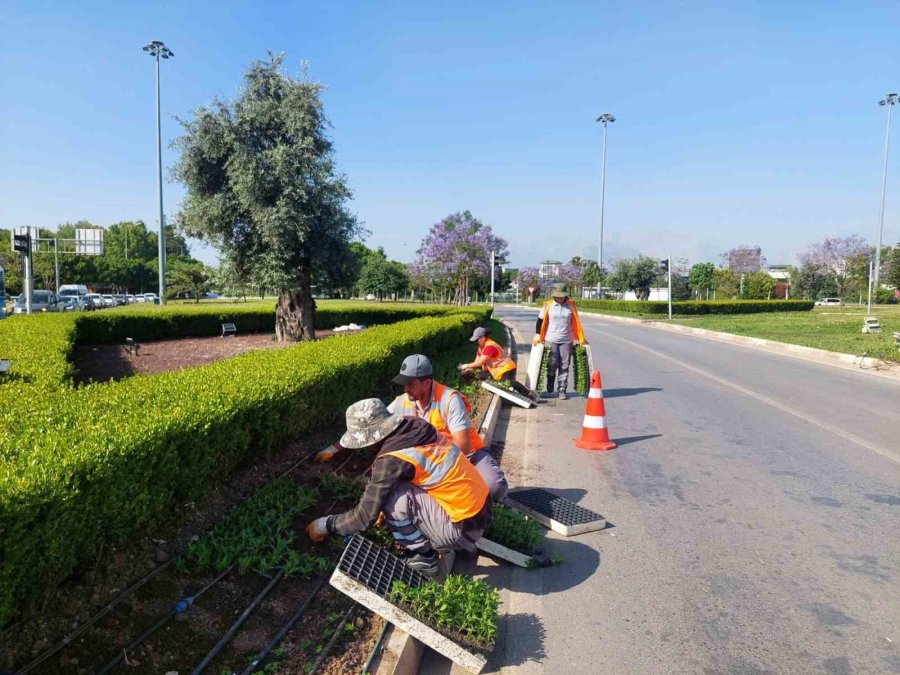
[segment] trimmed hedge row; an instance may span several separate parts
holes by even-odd
[[[0,321],[0,358],[9,359],[11,364],[10,372],[0,378],[0,400],[7,400],[9,387],[23,384],[57,387],[62,383],[71,382],[75,372],[69,357],[75,338],[75,323],[69,315],[59,314],[42,314],[27,317],[15,316]]]
[[[809,311],[813,309],[815,302],[804,300],[774,300],[770,301],[758,300],[726,300],[721,301],[677,301],[672,303],[673,314],[684,315],[723,314],[741,314],[775,312],[790,312]],[[591,300],[577,300],[577,305],[580,310],[601,312],[605,310],[646,314],[668,314],[668,303],[664,301]]]
[[[300,344],[284,349],[252,352],[206,366],[59,391],[29,386],[16,387],[23,411],[31,406],[40,411],[38,423],[21,424],[0,435],[0,501],[0,625],[18,610],[41,597],[83,563],[96,556],[105,540],[117,541],[132,532],[153,527],[175,502],[198,495],[210,481],[227,473],[243,460],[264,454],[283,440],[338,422],[348,404],[373,392],[396,372],[399,361],[410,352],[439,352],[457,347],[490,310],[476,310],[376,327],[359,334]]]

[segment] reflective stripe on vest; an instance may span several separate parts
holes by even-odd
[[[575,304],[571,299],[567,299],[566,304],[572,313],[571,318],[572,338],[582,344],[587,344],[577,311]],[[549,322],[549,309],[555,301],[551,299],[544,303],[543,314],[544,314],[539,335],[542,342],[544,342]]]
[[[516,369],[516,364],[506,354],[502,347],[490,338],[486,338],[484,345],[477,350],[477,356],[481,356],[487,347],[492,346],[499,350],[500,356],[492,360],[490,358],[482,367],[490,373],[493,379],[499,381],[503,374]]]
[[[392,456],[412,464],[415,469],[415,475],[411,482],[425,490],[446,511],[453,522],[460,522],[479,513],[488,497],[488,488],[470,461],[448,440],[442,438],[435,443],[384,453],[384,456]]]
[[[444,417],[451,397],[457,395],[461,397],[467,414],[471,412],[471,407],[467,397],[460,392],[437,382],[433,382],[432,399],[425,418],[443,438],[451,440],[452,436]],[[419,411],[415,402],[410,399],[408,395],[402,394],[396,398],[394,402],[395,414],[408,417],[419,417]],[[468,432],[470,447],[467,455],[485,447],[482,438],[469,421]]]

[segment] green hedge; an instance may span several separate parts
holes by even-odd
[[[79,566],[97,556],[105,540],[117,541],[133,532],[154,527],[176,501],[201,495],[206,485],[229,472],[242,461],[262,455],[286,439],[339,422],[347,405],[373,392],[396,372],[398,362],[410,352],[441,352],[459,345],[489,310],[476,310],[376,327],[359,334],[300,344],[284,349],[252,352],[205,366],[151,376],[138,376],[117,382],[56,390],[14,383],[16,415],[0,417],[4,427],[0,439],[0,624],[53,588]]]
[[[726,301],[678,301],[672,303],[673,314],[682,315],[725,314],[747,314],[752,313],[809,311],[813,309],[814,301],[800,300],[742,300]],[[577,300],[577,306],[580,310],[601,312],[606,311],[626,312],[644,314],[668,315],[668,303],[664,301],[591,300]]]

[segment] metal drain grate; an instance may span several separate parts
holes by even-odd
[[[395,581],[401,581],[411,587],[417,587],[425,583],[425,578],[420,574],[408,568],[401,559],[358,534],[354,534],[348,543],[338,564],[338,569],[347,576],[359,582],[382,597],[386,597]]]
[[[509,493],[509,499],[514,501],[531,510],[553,520],[557,521],[565,526],[579,525],[603,520],[603,516],[584,508],[566,499],[540,488],[533,488]]]

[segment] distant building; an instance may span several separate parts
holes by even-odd
[[[540,263],[539,270],[539,276],[541,280],[555,280],[559,278],[560,268],[563,263],[560,261],[547,260]]]
[[[773,299],[789,299],[790,295],[790,265],[769,265],[767,272],[776,282],[776,286],[773,295]]]

